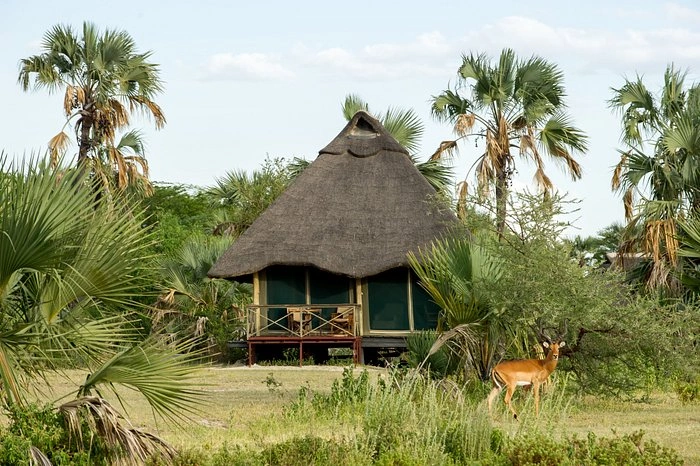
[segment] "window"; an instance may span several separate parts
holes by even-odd
[[[266,269],[266,284],[267,304],[302,304],[306,303],[306,275],[303,267],[288,267],[277,266]],[[286,308],[268,308],[268,320],[273,321],[286,317]],[[282,329],[278,325],[270,329]]]
[[[369,324],[371,330],[409,330],[408,301],[408,278],[406,269],[393,269],[368,278],[368,286]]]
[[[437,326],[440,308],[432,299],[422,286],[419,284],[415,275],[411,274],[412,307],[413,311],[414,329],[419,330],[436,329]]]
[[[349,277],[326,272],[313,268],[309,268],[309,292],[311,304],[341,304],[352,303],[351,298],[351,282]],[[321,314],[325,320],[330,320],[332,312],[336,312],[336,307],[322,309]]]

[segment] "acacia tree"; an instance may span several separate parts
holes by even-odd
[[[630,230],[636,228],[640,233],[623,245],[622,252],[643,251],[652,262],[644,281],[653,289],[679,290],[679,283],[674,275],[678,265],[678,221],[696,215],[700,206],[700,166],[697,161],[700,154],[700,84],[685,86],[686,73],[669,66],[664,73],[664,84],[657,94],[652,93],[640,77],[626,81],[619,89],[612,88],[613,96],[609,101],[610,107],[621,115],[623,149],[619,150],[620,160],[613,173],[612,188],[622,193],[626,216]]]
[[[53,163],[56,164],[71,140],[65,130],[70,124],[74,125],[78,148],[77,163],[94,174],[104,187],[111,183],[121,189],[131,185],[139,185],[148,190],[148,167],[140,134],[135,131],[126,132],[117,142],[116,133],[129,127],[131,114],[136,110],[153,118],[156,128],[162,128],[166,121],[163,111],[152,99],[163,90],[158,67],[149,61],[152,52],[138,53],[132,37],[125,31],[107,29],[101,34],[94,24],[84,21],[80,37],[70,26],[56,25],[45,34],[42,44],[42,53],[21,60],[18,82],[24,90],[46,88],[49,92],[64,91],[63,109],[67,118],[62,130],[48,142]]]
[[[505,226],[508,192],[515,169],[515,150],[521,157],[531,160],[536,168],[534,179],[539,187],[547,194],[553,189],[553,183],[545,173],[543,156],[547,155],[562,163],[574,180],[581,178],[581,167],[574,158],[574,153],[587,151],[587,138],[583,132],[572,125],[570,118],[565,112],[563,75],[556,65],[536,56],[519,61],[512,50],[504,49],[495,65],[485,54],[464,56],[458,72],[458,85],[456,89],[449,89],[432,99],[432,113],[438,120],[452,123],[457,136],[456,140],[444,141],[432,157],[439,158],[456,150],[460,140],[474,139],[484,141],[484,149],[475,163],[479,191],[486,195],[494,187],[497,207],[497,228],[501,235]],[[459,94],[465,89],[470,95]]]

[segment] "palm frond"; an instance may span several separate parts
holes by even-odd
[[[85,448],[87,439],[91,439],[96,435],[107,447],[107,454],[114,463],[138,466],[143,464],[150,458],[155,455],[169,463],[175,458],[176,451],[164,441],[156,436],[136,429],[118,412],[105,400],[99,397],[88,396],[64,403],[58,409],[65,421],[70,437],[76,441],[81,447]],[[84,432],[86,426],[89,432]]]
[[[424,132],[424,125],[416,113],[411,109],[404,109],[390,108],[379,118],[383,125],[394,138],[412,154],[417,152],[420,146],[420,141]]]
[[[196,340],[186,340],[173,344],[167,344],[153,335],[143,342],[125,349],[116,355],[88,376],[78,391],[79,396],[84,396],[98,390],[100,386],[107,385],[111,390],[115,384],[127,386],[139,391],[158,414],[167,419],[182,420],[197,412],[196,406],[202,402],[204,392],[194,386],[190,380],[197,367],[190,364],[202,359],[202,353],[195,350]]]
[[[342,111],[344,118],[348,121],[350,121],[358,111],[364,111],[369,113],[369,107],[367,103],[359,96],[355,94],[348,94],[345,99],[342,106]]]

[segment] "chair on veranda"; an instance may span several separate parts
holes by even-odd
[[[350,306],[343,307],[339,307],[336,312],[331,313],[330,322],[332,333],[337,334],[350,335],[354,335],[354,308]]]
[[[312,315],[308,312],[304,312],[304,308],[300,307],[287,307],[288,328],[293,334],[302,335],[310,331],[311,321]]]

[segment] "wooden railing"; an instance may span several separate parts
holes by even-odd
[[[247,337],[270,336],[283,336],[298,337],[329,336],[355,337],[359,335],[358,328],[359,304],[275,304],[271,305],[247,305]]]

